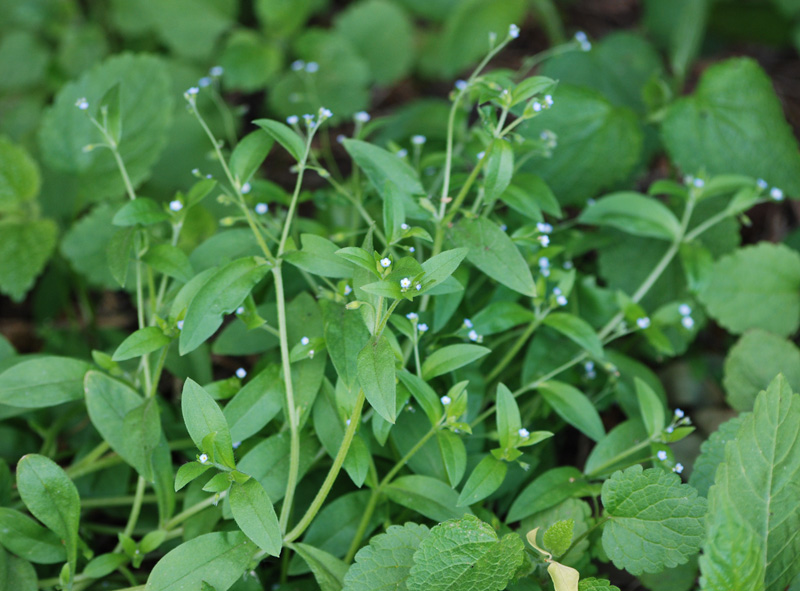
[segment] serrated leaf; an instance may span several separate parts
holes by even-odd
[[[504,480],[509,466],[504,462],[497,459],[492,455],[487,455],[474,468],[463,488],[457,503],[458,507],[468,506],[477,503],[495,492],[502,484]]]
[[[738,173],[764,179],[791,195],[800,195],[800,179],[796,173],[800,168],[800,154],[797,142],[784,116],[783,108],[774,91],[771,80],[753,59],[728,59],[705,70],[694,94],[677,100],[669,107],[662,125],[662,133],[667,150],[678,167],[690,174],[702,169],[713,175],[723,173]]]
[[[0,403],[21,408],[43,408],[83,398],[83,380],[87,371],[91,369],[91,365],[83,361],[65,357],[45,356],[18,363],[0,374]]]
[[[242,532],[217,532],[201,535],[183,543],[166,554],[154,567],[147,581],[144,591],[191,591],[197,589],[203,581],[211,585],[218,591],[226,591],[241,577],[257,548]]]
[[[701,445],[700,454],[695,461],[689,480],[689,484],[697,489],[700,495],[707,497],[709,489],[714,483],[715,476],[718,466],[724,461],[726,444],[735,438],[741,425],[742,419],[750,414],[744,413],[721,424]]]
[[[549,381],[541,384],[537,387],[546,401],[562,419],[592,439],[598,441],[605,436],[605,432],[602,421],[595,407],[585,394],[568,384],[555,381]]]
[[[40,220],[19,222],[9,219],[0,220],[0,292],[10,296],[15,302],[20,302],[32,287],[37,276],[41,273],[55,248],[58,231],[56,224],[51,220]]]
[[[518,534],[508,534],[500,540],[492,527],[469,514],[459,519],[436,525],[421,543],[414,555],[414,562],[407,584],[408,591],[500,591],[504,589],[524,560],[524,545]]]
[[[641,465],[635,465],[623,471],[617,471],[603,484],[601,496],[608,520],[604,527],[602,538],[603,549],[616,566],[636,575],[646,572],[654,573],[685,562],[698,551],[704,536],[704,518],[707,508],[707,499],[697,496],[697,491],[689,485],[683,484],[678,476],[655,468],[644,470]]]
[[[347,564],[324,551],[307,544],[298,543],[288,545],[294,550],[307,562],[312,571],[321,591],[339,591],[343,588],[345,574],[348,569]]]
[[[38,167],[35,161],[24,148],[16,145],[5,137],[0,137],[0,213],[5,213],[16,210],[25,202],[35,198],[39,191],[41,181]]]
[[[488,348],[476,345],[464,344],[458,344],[456,345],[450,345],[437,350],[427,357],[423,363],[422,370],[423,379],[427,380],[452,371],[469,364],[485,356],[492,351]]]
[[[536,297],[536,287],[529,266],[513,241],[497,224],[486,218],[464,218],[454,226],[451,232],[451,238],[456,245],[469,249],[467,259],[485,274],[509,288],[528,297]]]
[[[420,475],[408,475],[397,478],[383,489],[389,499],[430,519],[437,521],[444,521],[470,512],[469,508],[457,508],[458,494],[442,481],[428,476]]]
[[[578,591],[621,591],[617,586],[613,585],[606,579],[599,579],[591,576],[590,578],[584,579],[579,582]]]
[[[556,312],[558,313],[552,313],[545,317],[543,323],[548,326],[556,330],[577,344],[588,352],[592,357],[599,358],[603,358],[603,349],[599,337],[588,323],[580,317],[571,314]]]
[[[800,391],[800,349],[791,341],[766,331],[755,329],[744,334],[728,352],[724,366],[723,386],[726,392],[726,400],[731,407],[741,412],[752,410],[754,400],[760,391],[765,390],[775,375],[782,372],[794,391]]]
[[[232,312],[240,305],[255,286],[269,271],[272,266],[257,257],[245,257],[231,262],[214,273],[203,285],[189,303],[179,341],[181,356],[191,352],[213,335],[222,323],[222,316]]]
[[[700,588],[704,591],[764,591],[765,566],[758,536],[745,524],[732,515],[726,515],[724,520],[711,526],[708,533],[703,555],[699,559],[701,569]],[[722,506],[720,510],[725,513],[726,509]]]
[[[706,286],[698,295],[712,317],[728,330],[736,334],[741,333],[749,329],[759,328],[784,336],[795,333],[800,325],[800,254],[783,245],[762,243],[736,250],[733,254],[721,258],[715,262]]]
[[[230,491],[230,506],[235,520],[240,529],[263,550],[272,556],[279,556],[282,548],[282,538],[281,529],[271,501],[262,485],[254,477],[241,484],[234,483]]]
[[[84,146],[102,142],[103,138],[84,112],[74,107],[79,98],[87,98],[91,109],[113,85],[119,84],[122,117],[124,133],[119,144],[119,150],[134,188],[143,181],[158,158],[165,144],[172,117],[174,98],[167,69],[162,60],[150,55],[129,53],[112,57],[82,75],[77,81],[66,84],[58,93],[52,106],[46,109],[39,136],[39,142],[44,158],[52,167],[75,176],[79,183],[79,197],[90,201],[123,194],[125,187],[116,162],[110,150],[98,148],[85,153]]]
[[[28,516],[13,509],[5,507],[0,507],[0,544],[13,553],[29,561],[39,564],[55,564],[66,560],[65,546],[56,534],[40,525]]]
[[[753,412],[744,417],[735,438],[726,444],[724,462],[717,468],[715,483],[709,491],[709,534],[732,527],[726,524],[732,521],[745,526],[754,537],[760,563],[764,566],[764,587],[766,591],[782,591],[800,571],[800,564],[796,559],[800,552],[800,498],[797,493],[797,483],[800,479],[800,395],[793,393],[785,378],[779,374],[765,391],[760,393],[756,399]],[[701,567],[704,577],[719,560],[730,561],[732,557],[721,550],[713,557],[709,557]],[[738,555],[751,552],[746,546],[733,549]],[[706,545],[707,552],[713,536]]]
[[[673,241],[680,235],[680,222],[668,208],[654,198],[633,192],[621,192],[608,195],[598,200],[583,211],[578,219],[582,223],[615,227],[627,233],[639,236],[651,237],[669,241]]]
[[[568,549],[572,541],[575,523],[571,518],[564,520],[560,520],[550,526],[543,534],[543,541],[545,548],[551,552],[554,556],[559,557]]]
[[[359,550],[355,557],[355,561],[346,574],[344,581],[344,591],[374,591],[377,587],[384,591],[407,591],[406,580],[414,563],[413,557],[420,544],[429,534],[430,530],[424,525],[409,522],[403,525],[391,525],[385,533],[372,537],[368,545]]]
[[[114,353],[112,359],[115,361],[121,361],[144,355],[157,350],[169,344],[172,340],[163,333],[161,329],[157,327],[145,327],[134,332],[123,341]]]

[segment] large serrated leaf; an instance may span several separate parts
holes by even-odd
[[[40,220],[19,222],[10,219],[0,221],[0,291],[19,303],[31,288],[37,276],[41,273],[55,248],[58,231],[56,224],[51,220]]]
[[[624,471],[617,471],[603,484],[601,496],[609,521],[605,524],[602,537],[603,548],[617,568],[623,568],[636,575],[646,572],[654,573],[685,562],[698,551],[705,532],[703,520],[707,507],[706,499],[697,495],[697,491],[688,485],[683,484],[677,475],[655,468],[644,470],[641,465],[635,465]]]

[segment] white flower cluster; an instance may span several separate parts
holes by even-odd
[[[591,50],[592,46],[588,39],[586,34],[582,31],[575,32],[574,38],[578,43],[581,50],[587,52]]]
[[[681,324],[685,329],[690,330],[694,327],[694,321],[691,316],[692,310],[689,305],[684,303],[679,306],[679,312],[681,316]]]
[[[772,200],[780,202],[784,200],[785,196],[783,190],[775,186],[773,186],[769,191],[769,195]],[[761,191],[765,191],[769,186],[767,182],[763,179],[757,179],[757,186]]]

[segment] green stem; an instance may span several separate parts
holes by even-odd
[[[222,499],[227,494],[227,490],[217,495],[212,495],[181,512],[165,523],[164,528],[169,531],[175,528],[191,517],[202,511],[210,506],[214,505]]]
[[[147,482],[142,476],[138,476],[137,485],[135,493],[134,500],[128,520],[123,533],[126,536],[130,536],[135,528],[138,520],[143,502],[145,489]],[[121,540],[112,552],[118,552],[122,547]]]
[[[647,438],[641,442],[621,452],[592,471],[585,474],[588,479],[598,478],[596,477],[603,475],[606,469],[617,464],[626,458],[647,447],[652,443],[653,439],[651,438]]]
[[[345,432],[344,437],[324,482],[308,509],[296,526],[285,536],[284,542],[289,543],[297,539],[306,529],[317,514],[328,495],[340,471],[349,450],[357,428],[360,423],[361,415],[365,398],[365,394],[362,388],[359,393]]]
[[[529,324],[525,330],[517,339],[510,349],[506,353],[499,363],[491,370],[486,379],[487,384],[493,381],[508,365],[516,356],[519,351],[525,344],[541,323],[542,319],[537,318]]]
[[[109,497],[99,498],[89,498],[81,499],[81,507],[82,509],[132,505],[137,501],[138,497],[134,495],[128,495],[126,496]],[[140,500],[141,503],[153,503],[157,502],[157,496],[153,494],[149,495],[143,495]]]
[[[69,468],[66,471],[69,477],[74,480],[81,477],[99,470],[122,463],[122,458],[115,453],[112,453],[96,461],[91,463],[76,465]]]

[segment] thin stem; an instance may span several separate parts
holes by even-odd
[[[647,438],[641,442],[621,452],[602,464],[594,470],[586,474],[586,477],[590,479],[603,475],[608,468],[615,465],[626,458],[647,447],[652,443],[653,439],[651,438]]]
[[[142,476],[139,476],[137,482],[134,500],[128,521],[124,529],[123,535],[130,536],[136,526],[140,513],[143,502],[144,493],[147,482]],[[123,545],[119,541],[113,552],[118,552]]]
[[[305,514],[294,528],[285,536],[284,541],[288,543],[298,538],[306,529],[317,514],[328,495],[340,471],[349,450],[360,420],[365,398],[365,394],[362,388],[359,392],[352,414],[349,419],[342,442],[325,479],[318,492]]]
[[[537,318],[529,324],[525,330],[517,339],[510,349],[506,353],[499,363],[490,371],[486,378],[486,383],[492,382],[508,365],[516,356],[519,351],[525,344],[541,323],[541,319]]]
[[[164,527],[167,531],[174,529],[188,519],[210,506],[214,505],[223,498],[224,498],[228,491],[224,491],[218,495],[212,495],[181,512],[165,523]]]

